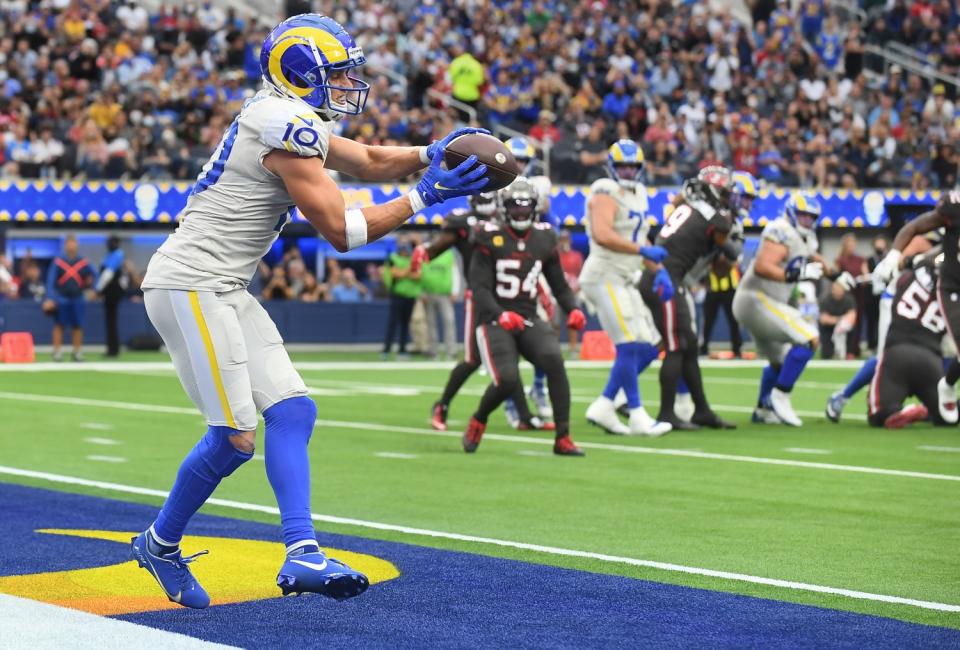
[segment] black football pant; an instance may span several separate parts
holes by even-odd
[[[400,354],[405,354],[409,336],[409,325],[417,299],[391,294],[390,299],[389,312],[386,333],[384,342],[383,353],[390,353],[396,335],[398,341]]]
[[[474,417],[485,423],[492,412],[509,396],[515,395],[519,387],[521,401],[523,397],[519,371],[519,360],[521,356],[546,373],[549,391],[558,438],[568,434],[570,411],[570,388],[557,335],[549,324],[538,318],[522,331],[507,332],[495,324],[483,324],[476,328],[478,346],[482,360],[490,375],[492,380],[482,398]]]
[[[703,307],[704,313],[703,345],[700,352],[707,354],[709,347],[709,343],[718,312],[721,308],[724,311],[730,332],[731,350],[735,356],[740,356],[742,344],[742,340],[739,325],[733,314],[733,304],[734,290],[728,291],[711,291],[706,294]]]
[[[901,410],[906,399],[911,396],[917,396],[928,409],[931,421],[937,426],[947,426],[939,414],[939,401],[937,384],[943,375],[943,363],[940,355],[922,346],[904,343],[887,347],[881,355],[868,393],[869,422],[871,426],[882,427],[889,416]]]
[[[693,328],[693,318],[682,281],[674,280],[675,294],[669,301],[662,301],[653,288],[654,273],[643,273],[640,284],[641,296],[651,312],[656,326],[661,335],[665,355],[660,369],[661,401],[658,421],[677,422],[674,406],[679,382],[682,375],[694,402],[696,414],[706,414],[711,410],[705,396],[698,360],[697,336]]]

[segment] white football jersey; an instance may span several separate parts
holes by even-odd
[[[622,187],[616,180],[608,178],[596,180],[590,187],[590,195],[602,193],[611,196],[617,204],[612,226],[614,231],[624,239],[646,245],[649,226],[647,218],[648,202],[646,186],[638,183],[633,190]],[[614,277],[630,279],[644,266],[641,255],[616,252],[602,247],[593,240],[589,210],[584,222],[590,241],[590,251],[581,273],[581,282],[599,282]]]
[[[761,240],[769,240],[787,247],[788,253],[784,268],[794,268],[805,264],[810,256],[817,252],[819,246],[816,235],[812,232],[805,236],[785,218],[781,217],[769,222],[762,231]],[[754,270],[755,259],[751,263],[738,288],[754,291],[759,291],[777,301],[784,303],[788,302],[793,290],[793,284],[769,280],[756,275]]]
[[[275,95],[264,89],[247,102],[200,173],[195,186],[179,219],[179,226],[160,247],[149,263],[142,288],[226,291],[247,286],[261,259],[273,245],[295,206],[281,178],[263,167],[263,158],[274,149],[290,151],[304,157],[326,157],[334,123],[323,120],[304,103]]]

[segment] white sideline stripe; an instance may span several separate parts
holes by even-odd
[[[793,460],[725,454],[678,449],[645,447],[589,442],[578,442],[579,446],[586,449],[595,449],[608,451],[684,457],[796,467],[935,480],[960,481],[960,476],[858,466],[832,464]],[[142,412],[156,412],[194,416],[198,414],[195,408],[166,406],[24,393],[0,392],[0,399],[5,399],[109,408]],[[391,432],[457,438],[462,437],[456,432],[443,432],[430,429],[362,422],[351,422],[332,420],[318,420],[315,426],[327,426],[352,429],[386,431]],[[515,443],[531,443],[541,445],[553,445],[553,440],[523,436],[486,433],[484,439]]]
[[[127,462],[127,459],[122,457],[102,455],[88,455],[85,459],[96,462],[119,463],[123,463]]]
[[[123,444],[119,441],[114,439],[107,438],[93,437],[87,437],[83,439],[83,441],[92,444],[109,446]]]
[[[419,458],[419,455],[415,454],[396,452],[390,452],[384,451],[382,452],[375,452],[374,455],[381,458],[394,459],[414,459]]]
[[[903,605],[945,612],[960,612],[960,605],[934,602],[805,583],[633,558],[513,541],[426,529],[327,515],[313,514],[311,519],[321,522],[394,532],[415,536],[444,539],[530,551],[551,555],[589,559],[606,562],[716,578],[802,591],[835,595],[856,599]],[[165,498],[169,493],[160,490],[92,480],[4,466],[0,466],[0,474],[43,480],[56,483],[85,486],[103,490]],[[233,509],[257,512],[279,516],[279,508],[216,498],[209,498],[206,503]]]
[[[532,457],[551,457],[553,454],[549,452],[534,450],[520,450],[516,451],[517,455]]]
[[[214,650],[234,647],[209,642],[184,635],[113,618],[99,616],[85,612],[0,593],[0,611],[4,612],[0,620],[0,639],[6,639],[5,648],[51,649],[56,648],[96,648],[100,650],[127,650],[131,648],[162,648],[166,650]]]
[[[819,455],[828,455],[832,453],[832,450],[811,448],[788,447],[783,450],[792,453],[802,454]]]
[[[80,364],[68,364],[49,362],[40,362],[25,364],[0,364],[0,373],[37,372],[85,372],[89,371],[120,372],[133,371],[140,372],[163,371],[174,371],[172,363],[168,361],[148,362],[117,362],[87,362]],[[295,367],[302,370],[359,370],[379,371],[386,370],[426,370],[451,369],[457,363],[453,361],[387,362],[377,361],[343,361],[341,362],[294,362]],[[698,362],[701,368],[761,368],[767,365],[767,360],[717,360],[705,359]],[[825,369],[853,369],[862,365],[862,361],[811,360],[806,367]],[[588,361],[572,360],[564,362],[567,368],[578,368],[609,369],[611,361]],[[656,360],[651,367],[658,368],[660,362]]]
[[[85,422],[78,425],[82,428],[93,430],[111,430],[114,428],[112,424],[97,422]]]
[[[922,445],[917,447],[918,450],[938,452],[956,453],[960,453],[960,447],[935,446]]]

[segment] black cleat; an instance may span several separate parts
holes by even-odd
[[[724,429],[731,430],[737,428],[735,423],[721,419],[715,412],[709,411],[702,414],[694,414],[691,422],[700,426],[715,429]]]

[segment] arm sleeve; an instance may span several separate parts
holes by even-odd
[[[558,303],[564,310],[568,313],[578,308],[576,299],[566,280],[556,249],[555,249],[545,261],[543,273]]]
[[[469,272],[470,279],[469,283],[473,291],[473,297],[478,309],[478,313],[498,316],[503,310],[498,303],[494,295],[495,269],[489,249],[479,244],[472,255]]]

